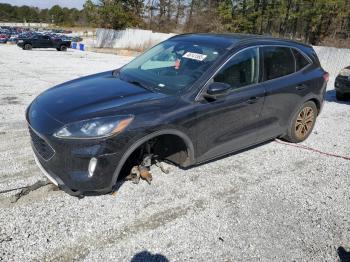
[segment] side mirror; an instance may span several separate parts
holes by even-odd
[[[221,82],[214,82],[209,85],[205,94],[204,95],[205,98],[214,99],[214,100],[219,98],[220,97],[227,95],[227,94],[231,88],[231,87],[229,84]]]

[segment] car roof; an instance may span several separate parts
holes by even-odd
[[[232,48],[237,45],[247,43],[263,44],[267,42],[274,42],[283,43],[291,45],[297,45],[301,46],[310,47],[309,45],[292,40],[288,39],[277,38],[269,36],[263,35],[246,34],[232,33],[190,33],[186,34],[182,34],[172,37],[172,39],[180,39],[186,41],[202,41],[228,47],[228,48]]]

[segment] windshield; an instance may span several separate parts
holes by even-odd
[[[226,51],[223,48],[191,42],[178,41],[174,40],[168,40],[158,45],[136,58],[120,70],[119,75],[120,79],[155,91],[174,94],[179,92],[191,86],[197,79],[201,77],[206,70]]]

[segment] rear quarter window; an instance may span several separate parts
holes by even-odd
[[[295,58],[296,67],[296,71],[299,71],[306,67],[306,66],[310,64],[310,63],[303,54],[301,54],[298,50],[294,49],[292,49],[293,54]]]
[[[290,48],[286,47],[267,46],[262,48],[263,58],[264,76],[264,80],[270,80],[274,79],[291,74],[295,72],[295,63],[294,56]]]

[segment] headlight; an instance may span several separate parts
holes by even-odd
[[[133,121],[134,117],[129,115],[130,116],[116,116],[110,117],[96,118],[88,120],[81,121],[66,125],[56,132],[54,136],[58,138],[73,139],[91,139],[111,136],[121,132]]]
[[[349,75],[350,77],[350,69],[345,68],[341,70],[339,74],[339,75],[348,77]]]
[[[22,43],[24,41],[22,40],[18,40],[18,43]]]

